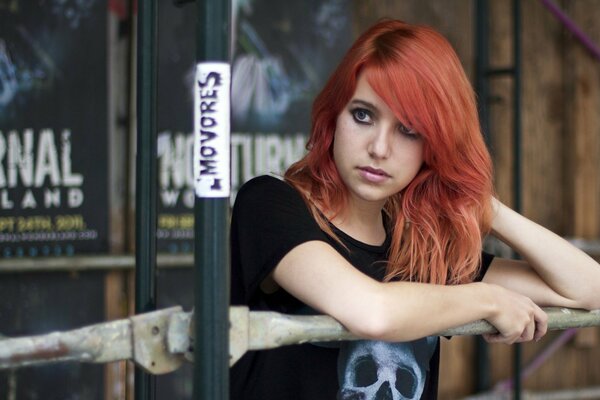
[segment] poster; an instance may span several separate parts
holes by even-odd
[[[312,101],[352,41],[350,0],[315,0],[276,2],[265,0],[233,0],[232,18],[233,34],[231,40],[232,53],[231,158],[231,202],[243,183],[255,176],[269,173],[280,174],[292,163],[304,154],[307,135],[310,128],[310,113]],[[158,227],[158,250],[172,253],[191,252],[193,244],[194,207],[193,146],[193,86],[195,70],[195,14],[191,5],[176,7],[170,2],[159,2],[158,129],[159,206]]]
[[[63,331],[101,322],[104,318],[104,272],[88,271],[79,275],[68,272],[32,273],[25,274],[19,273],[3,274],[0,289],[0,336],[13,337],[48,333],[55,331]],[[0,370],[0,400],[28,400],[32,399],[49,400],[104,399],[104,366],[100,364],[66,362],[49,365]]]
[[[108,248],[107,79],[107,4],[99,0],[54,0],[36,1],[0,0],[0,257],[70,256],[75,254],[106,252]]]

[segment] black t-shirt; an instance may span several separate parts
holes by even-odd
[[[230,392],[232,400],[284,400],[383,399],[392,398],[391,393],[396,391],[403,398],[435,399],[437,394],[439,359],[439,341],[437,337],[430,337],[411,342],[399,343],[361,340],[329,345],[302,344],[263,351],[248,352],[230,369]],[[260,290],[260,284],[273,270],[284,256],[296,246],[307,241],[318,240],[328,243],[360,271],[378,280],[383,280],[386,259],[390,243],[390,234],[381,246],[372,246],[356,240],[332,226],[345,248],[320,229],[300,195],[292,186],[274,177],[262,176],[247,182],[238,192],[231,220],[231,305],[246,305],[252,310],[273,311],[290,314],[306,314],[315,312],[281,288],[270,295]],[[484,275],[493,257],[484,253],[479,279]]]

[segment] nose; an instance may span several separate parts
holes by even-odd
[[[391,145],[392,135],[389,130],[382,127],[375,132],[369,143],[368,148],[369,155],[374,158],[379,159],[384,159],[389,157],[391,150]]]

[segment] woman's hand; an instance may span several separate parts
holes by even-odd
[[[483,334],[486,341],[492,343],[502,343],[509,344],[541,339],[547,333],[547,316],[545,312],[530,299],[527,297],[497,285],[486,285],[489,287],[491,298],[494,299],[494,310],[491,317],[486,318],[499,332],[495,334]]]

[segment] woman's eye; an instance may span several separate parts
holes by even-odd
[[[367,124],[372,122],[370,113],[367,109],[358,108],[353,110],[352,109],[351,113],[356,122],[360,123]]]
[[[412,139],[418,139],[420,136],[418,132],[411,128],[406,127],[404,124],[399,124],[399,128],[398,128],[400,132],[401,133],[406,136]]]

